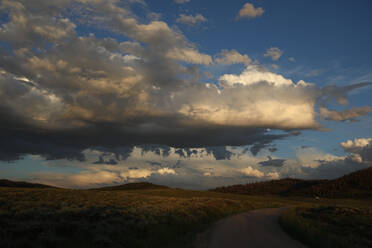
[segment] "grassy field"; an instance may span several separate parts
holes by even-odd
[[[34,188],[6,187],[0,187],[0,248],[19,247],[77,247],[81,248],[88,247],[193,247],[194,235],[202,232],[214,222],[227,216],[255,209],[286,206],[290,208],[281,218],[281,224],[290,235],[314,247],[350,247],[350,243],[358,240],[360,247],[368,247],[372,233],[371,216],[372,200],[319,198],[298,196],[294,197],[287,197],[271,195],[246,195],[215,192],[174,189],[148,184],[133,184],[119,187],[88,190],[76,190],[53,188]]]
[[[194,235],[208,227],[213,222],[226,216],[258,208],[275,207],[286,205],[285,201],[279,198],[264,198],[211,192],[169,189],[125,190],[104,191],[98,190],[83,190],[19,188],[0,187],[0,247],[160,247],[192,247]]]
[[[340,248],[359,247],[372,247],[372,206],[371,202],[360,205],[356,204],[348,204],[343,206],[327,205],[317,206],[311,205],[293,208],[284,212],[280,218],[280,224],[290,235],[310,247],[319,248],[331,248],[336,247]]]

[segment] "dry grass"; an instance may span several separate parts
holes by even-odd
[[[201,231],[214,221],[229,215],[257,208],[283,206],[281,199],[273,200],[263,199],[259,200],[245,196],[196,191],[169,189],[141,190],[119,190],[111,191],[89,190],[43,189],[10,188],[0,187],[0,247],[174,247],[186,247],[191,246],[194,234]]]
[[[310,247],[322,248],[340,247],[338,248],[360,247],[372,247],[372,204],[362,206],[358,205],[345,207],[324,205],[326,206],[310,206],[293,208],[284,212],[280,218],[280,225],[292,236]]]

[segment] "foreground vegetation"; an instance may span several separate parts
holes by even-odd
[[[186,247],[191,246],[195,234],[201,231],[214,221],[229,215],[258,208],[283,206],[284,202],[279,199],[263,199],[259,200],[245,196],[197,191],[170,189],[122,190],[73,190],[50,188],[20,188],[0,187],[0,247],[116,247]]]
[[[148,183],[138,183],[87,190],[75,190],[55,188],[37,184],[0,180],[0,248],[67,247],[124,247],[128,248],[133,247],[192,247],[195,234],[200,233],[212,223],[226,216],[259,208],[280,207],[284,206],[289,207],[280,218],[280,224],[289,234],[312,247],[372,247],[372,168],[350,174],[335,180],[317,180],[308,181],[293,179],[285,179],[260,183],[225,187],[210,191],[198,191],[175,189]]]
[[[284,212],[280,218],[280,224],[291,236],[306,244],[310,247],[319,248],[327,248],[336,247],[340,248],[359,247],[372,247],[372,205],[359,207],[338,207],[334,206],[300,207],[290,209]]]

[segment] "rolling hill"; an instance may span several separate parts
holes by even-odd
[[[26,188],[55,188],[55,187],[47,185],[35,183],[31,183],[22,181],[13,181],[5,179],[0,179],[0,187],[9,187]]]
[[[96,190],[111,191],[118,190],[136,190],[155,189],[168,189],[169,187],[161,185],[154,184],[147,182],[140,182],[136,183],[130,183],[121,185],[98,188],[93,189]]]
[[[372,197],[372,167],[354,172],[334,180],[330,180],[321,184],[315,185],[307,189],[303,193],[311,194],[323,197],[349,197],[353,198]]]
[[[372,197],[372,167],[351,173],[342,177],[332,180],[305,180],[286,178],[287,179],[273,180],[264,182],[260,182],[242,185],[235,185],[215,188],[210,191],[217,191],[215,192],[255,195],[270,195],[293,196],[314,196],[331,198],[346,197],[356,198],[367,197]]]

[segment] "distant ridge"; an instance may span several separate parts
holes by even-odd
[[[235,185],[220,187],[210,190],[213,191],[225,193],[229,193],[253,195],[269,195],[296,196],[314,196],[332,198],[351,197],[355,198],[372,197],[372,167],[363,169],[333,180],[310,180],[292,179],[290,178],[256,183]]]
[[[28,188],[57,188],[52,186],[41,184],[36,183],[32,183],[21,181],[13,181],[5,179],[0,179],[0,187],[11,187]]]
[[[104,187],[98,188],[94,188],[94,190],[102,190],[106,191],[121,190],[135,190],[154,189],[168,189],[169,187],[161,185],[154,184],[147,182],[139,182],[137,183],[131,183],[115,186]]]
[[[322,184],[312,186],[312,187],[307,190],[307,194],[312,194],[324,197],[352,197],[356,198],[367,197],[372,197],[372,167],[364,169],[346,175],[337,179],[330,180]]]
[[[318,185],[327,182],[327,180],[305,180],[289,178],[275,180],[246,184],[242,184],[227,186],[220,187],[210,190],[211,191],[226,193],[231,193],[253,195],[269,194],[272,195],[289,195],[297,193],[315,185]]]

